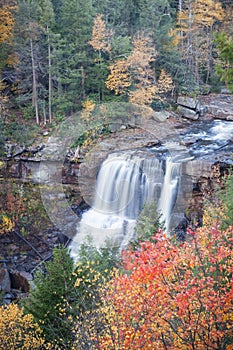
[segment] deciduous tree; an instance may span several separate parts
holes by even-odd
[[[214,70],[213,51],[213,32],[216,25],[224,19],[224,12],[220,2],[216,0],[184,0],[181,4],[178,14],[178,30],[180,38],[180,46],[182,57],[185,63],[189,68],[193,75],[197,84],[204,80],[208,83],[210,75]]]
[[[88,70],[96,75],[96,84],[98,91],[98,102],[100,103],[104,93],[104,90],[106,90],[105,83],[108,73],[108,69],[107,65],[110,58],[111,52],[111,43],[112,31],[107,29],[106,25],[103,19],[103,15],[100,14],[95,17],[92,32],[92,37],[89,43],[93,48],[95,52],[93,59],[94,67]],[[96,55],[97,52],[97,57]],[[94,79],[93,82],[94,84]]]
[[[181,244],[177,244],[160,232],[154,235],[154,243],[147,241],[141,243],[139,249],[133,252],[127,251],[123,252],[124,266],[124,273],[118,273],[107,286],[106,290],[103,295],[103,305],[99,310],[98,319],[89,317],[86,326],[95,349],[165,349],[169,350],[194,349],[232,349],[233,343],[232,331],[233,321],[232,317],[233,311],[233,279],[232,275],[233,261],[232,257],[233,239],[233,226],[223,231],[213,224],[211,228],[204,227],[195,231],[189,230],[187,241]]]
[[[15,13],[17,10],[16,1],[4,1],[0,6],[0,113],[3,117],[7,108],[8,97],[6,92],[10,88],[6,89],[7,83],[12,84],[14,83],[8,77],[6,73],[4,78],[3,76],[3,72],[11,69],[15,67],[17,63],[17,56],[15,55],[13,47],[14,47],[13,41],[15,22]]]
[[[37,323],[35,323],[31,314],[25,315],[23,314],[23,310],[16,305],[12,304],[8,306],[0,306],[0,349],[2,350],[11,349],[38,350],[43,348],[46,349],[45,345],[45,341],[42,335],[42,331]]]
[[[129,101],[139,105],[150,105],[155,98],[162,98],[162,94],[172,89],[172,78],[166,73],[164,69],[161,72],[160,80],[156,81],[156,74],[155,65],[156,51],[150,38],[142,33],[133,39],[133,48],[130,54],[126,58],[115,61],[110,67],[110,73],[106,82],[106,86],[110,89],[115,91],[116,94],[124,94],[129,96]]]

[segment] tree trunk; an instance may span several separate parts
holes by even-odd
[[[31,56],[32,67],[33,81],[33,89],[32,104],[35,108],[36,118],[36,122],[39,126],[39,117],[38,104],[37,89],[36,72],[35,61],[34,57],[33,44],[32,38],[30,38]]]
[[[83,66],[81,66],[81,99],[85,100],[84,99],[86,98],[85,93],[85,75]]]
[[[48,124],[47,123],[46,109],[45,105],[45,101],[44,100],[43,107],[43,111],[44,121],[44,125]]]
[[[207,66],[206,81],[205,81],[207,85],[209,83],[209,79],[211,75],[213,68],[213,26],[211,26],[208,33],[207,37],[208,49],[207,62]]]
[[[48,27],[47,27],[48,45],[48,69],[49,78],[48,85],[49,83],[48,90],[49,95],[48,98],[49,116],[49,123],[53,122],[52,121],[52,82],[51,65],[51,52],[50,39]]]

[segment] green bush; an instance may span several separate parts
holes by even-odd
[[[220,199],[222,200],[225,211],[226,218],[224,224],[223,223],[224,228],[226,228],[231,225],[233,225],[233,174],[230,174],[227,178],[225,182],[224,190],[221,191],[220,195]]]

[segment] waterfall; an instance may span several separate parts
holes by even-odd
[[[180,175],[180,171],[181,163],[177,163],[172,161],[172,158],[168,158],[166,162],[166,169],[163,183],[161,195],[159,199],[158,206],[158,211],[162,213],[162,216],[161,221],[165,223],[165,228],[168,232],[170,225],[171,214],[178,194]]]
[[[126,245],[133,236],[137,216],[142,209],[144,204],[154,201],[161,212],[167,231],[169,228],[170,218],[179,189],[180,167],[180,162],[174,162],[172,156],[166,159],[157,157],[152,153],[142,154],[139,152],[136,154],[131,153],[116,154],[112,154],[104,161],[98,174],[96,185],[96,190],[94,204],[91,209],[84,213],[77,229],[77,233],[71,245],[71,256],[76,257],[79,244],[87,240],[87,236],[91,236],[94,244],[98,247],[102,246],[108,239],[112,245],[116,245],[122,248]]]

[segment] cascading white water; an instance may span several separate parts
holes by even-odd
[[[167,230],[169,230],[172,210],[176,200],[177,194],[179,188],[180,172],[181,163],[177,163],[172,161],[172,158],[168,158],[166,162],[166,170],[163,183],[161,195],[159,199],[158,206],[158,211],[162,213],[162,216],[161,220],[164,221],[166,231]]]
[[[79,244],[87,240],[87,236],[91,236],[94,244],[98,247],[102,246],[107,239],[112,244],[122,248],[133,237],[136,219],[144,204],[154,201],[158,204],[158,210],[161,210],[162,217],[165,222],[166,229],[168,230],[172,209],[174,205],[178,191],[180,172],[180,164],[173,161],[172,156],[165,161],[151,154],[146,156],[140,154],[112,154],[103,162],[97,178],[95,199],[93,207],[83,214],[76,234],[71,245],[71,256],[76,258]]]

